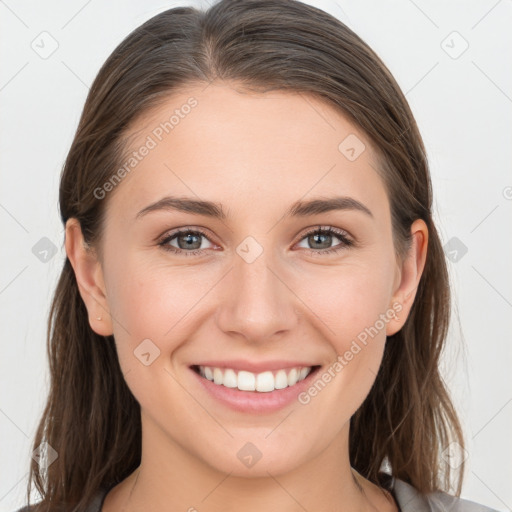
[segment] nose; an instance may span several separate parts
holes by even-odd
[[[224,280],[220,304],[216,312],[217,327],[227,334],[244,338],[246,342],[255,344],[269,341],[277,336],[293,329],[297,324],[298,299],[293,292],[293,286],[282,267],[270,255],[270,251],[264,250],[261,255],[253,261],[235,255],[232,269]]]

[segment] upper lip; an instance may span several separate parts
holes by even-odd
[[[263,362],[253,362],[245,360],[215,361],[210,360],[197,363],[191,366],[202,366],[224,368],[228,368],[240,371],[246,371],[254,373],[260,373],[266,371],[273,371],[283,369],[288,369],[300,367],[308,367],[319,366],[307,362],[284,360],[274,360]]]

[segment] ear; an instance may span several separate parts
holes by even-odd
[[[85,243],[79,221],[75,218],[71,218],[66,222],[65,245],[67,255],[74,270],[80,294],[88,311],[89,323],[93,331],[102,336],[107,336],[113,334],[112,324],[109,307],[107,300],[101,265],[94,250]]]
[[[416,294],[419,283],[425,264],[427,252],[428,240],[428,229],[425,223],[422,219],[418,219],[411,224],[411,233],[412,237],[411,246],[407,254],[399,265],[394,285],[394,290],[390,304],[390,307],[398,314],[386,325],[386,335],[391,336],[400,330],[405,323],[412,307]]]

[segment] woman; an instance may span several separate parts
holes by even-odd
[[[47,454],[39,464],[33,460],[30,474],[43,498],[33,510],[119,511],[152,510],[358,510],[491,510],[459,498],[462,481],[464,444],[461,428],[438,367],[448,328],[450,298],[445,259],[431,213],[432,193],[425,150],[410,108],[391,74],[371,49],[344,24],[320,10],[294,0],[222,1],[204,12],[182,7],[162,12],[131,33],[110,56],[93,83],[61,177],[60,202],[67,256],[51,309],[49,335],[51,391],[33,446]],[[456,481],[456,497],[448,494]]]

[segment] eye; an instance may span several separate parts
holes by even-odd
[[[165,250],[182,255],[191,256],[201,254],[205,248],[201,239],[203,238],[209,241],[207,235],[202,231],[198,229],[190,230],[192,229],[182,229],[169,234],[157,244]],[[177,246],[171,244],[171,242],[175,242]]]
[[[325,227],[319,226],[317,229],[307,232],[301,241],[304,240],[310,247],[306,247],[311,254],[319,255],[338,252],[346,248],[353,246],[354,242],[349,237],[345,231],[330,227],[329,226]],[[333,247],[331,245],[334,237],[341,241]]]
[[[355,244],[346,232],[335,228],[318,226],[318,228],[307,232],[300,241],[312,246],[306,248],[310,254],[319,255],[338,252]],[[211,243],[206,233],[196,227],[195,229],[180,229],[167,235],[157,244],[165,250],[181,255],[190,256],[200,255],[209,247],[204,247],[202,239],[206,239]],[[340,242],[332,247],[331,244],[336,237]]]

